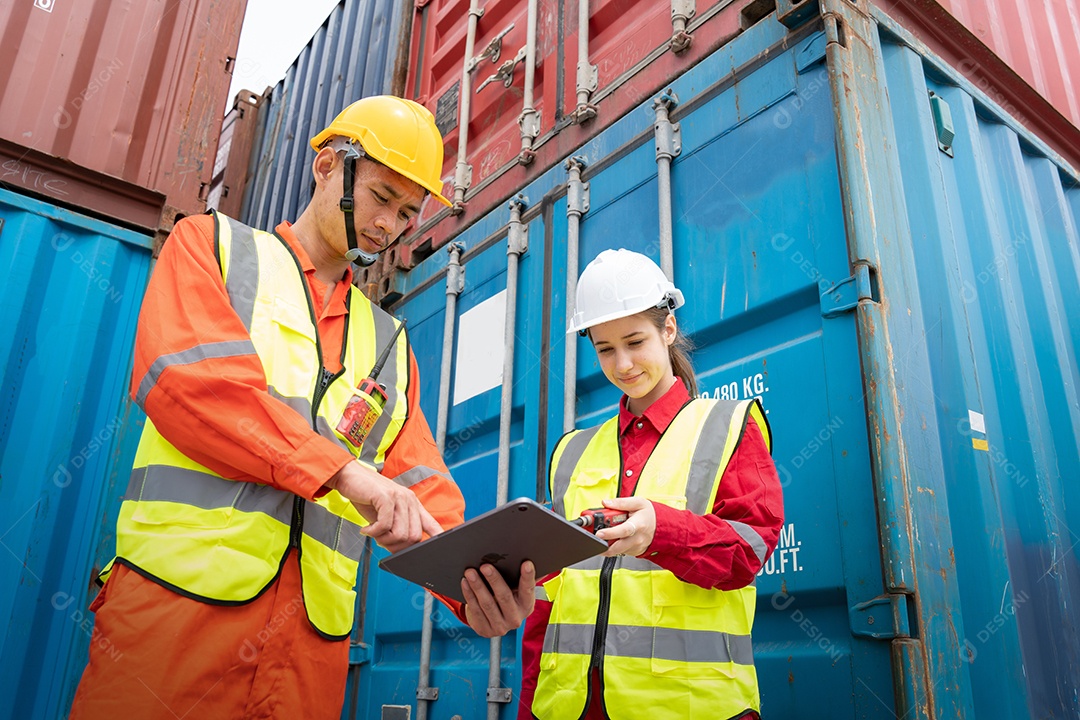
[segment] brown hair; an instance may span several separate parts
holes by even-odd
[[[677,328],[675,340],[669,347],[669,356],[674,376],[683,382],[692,398],[698,395],[696,379],[690,357],[693,347],[692,342]],[[672,313],[665,307],[657,307],[641,312],[657,329],[662,334],[664,330],[667,316]]]
[[[669,346],[669,356],[674,376],[682,381],[692,399],[698,395],[697,383],[690,357],[690,354],[694,348],[693,343],[684,335],[677,325],[675,341]],[[654,307],[639,313],[651,322],[662,335],[664,330],[667,316],[673,313],[666,307]],[[582,332],[592,340],[591,329],[587,329]]]

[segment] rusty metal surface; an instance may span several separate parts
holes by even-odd
[[[207,207],[215,209],[231,217],[239,217],[242,209],[242,201],[247,183],[255,169],[251,167],[250,161],[258,129],[258,120],[261,104],[268,99],[269,88],[261,97],[248,90],[241,90],[234,100],[233,107],[226,116],[223,125],[213,172],[213,177],[207,199]]]
[[[0,187],[51,200],[58,204],[82,210],[90,214],[128,226],[154,232],[158,227],[165,204],[165,197],[161,194],[107,175],[91,171],[67,161],[0,139]]]
[[[220,108],[224,105],[246,1],[198,0],[183,3],[161,0],[118,3],[102,0],[0,3],[0,138],[165,194],[176,212],[188,214],[202,211],[220,129]]]

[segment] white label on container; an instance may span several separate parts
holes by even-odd
[[[457,343],[454,385],[454,404],[456,405],[502,384],[502,374],[506,348],[505,339],[506,296],[505,290],[478,304],[460,316]]]
[[[975,411],[969,410],[969,421],[971,428],[973,431],[985,434],[985,426],[984,415]]]

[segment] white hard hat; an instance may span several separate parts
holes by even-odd
[[[577,284],[575,308],[567,333],[582,332],[588,328],[612,320],[630,316],[654,307],[666,307],[673,310],[685,304],[683,295],[666,277],[660,268],[647,256],[624,249],[602,251],[584,270]]]

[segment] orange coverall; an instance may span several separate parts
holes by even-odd
[[[119,565],[90,607],[96,616],[89,661],[72,707],[72,720],[133,720],[193,718],[338,718],[343,706],[348,664],[348,640],[328,641],[317,634],[307,619],[301,594],[299,564],[291,552],[278,578],[259,598],[240,606],[218,606],[185,597]],[[307,419],[269,395],[259,357],[250,355],[168,366],[146,398],[144,409],[162,435],[186,455],[230,480],[261,482],[312,500],[331,476],[354,459],[346,450],[313,432]],[[215,254],[212,218],[204,215],[180,220],[164,246],[148,286],[138,324],[131,392],[133,399],[145,373],[157,358],[202,344],[249,338],[243,324],[231,307]],[[391,479],[420,464],[440,472],[410,487],[444,529],[463,522],[464,499],[447,471],[418,402],[417,365],[411,352],[407,420],[385,459],[383,474]],[[352,274],[347,271],[324,306],[325,285],[315,278],[314,266],[287,221],[275,228],[301,261],[316,315],[327,370],[338,371]],[[439,598],[464,622],[463,605],[446,598]],[[246,433],[237,430],[242,417]],[[250,437],[264,438],[255,446]]]

